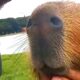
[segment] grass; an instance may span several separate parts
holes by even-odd
[[[20,53],[22,54],[17,54],[7,55],[3,55],[2,58],[2,63],[3,67],[2,65],[3,69],[3,73],[1,77],[0,76],[0,80],[37,80],[33,71],[32,65],[31,62],[30,57],[28,53]]]

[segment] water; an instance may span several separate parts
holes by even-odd
[[[12,34],[3,36],[0,36],[0,52],[2,55],[5,54],[13,54],[27,51],[30,51],[29,43],[27,35],[24,31],[23,33]]]

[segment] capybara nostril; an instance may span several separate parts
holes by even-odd
[[[53,17],[51,17],[50,21],[53,27],[57,29],[63,27],[63,23],[61,19],[55,16]]]

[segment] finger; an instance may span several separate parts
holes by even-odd
[[[80,72],[74,70],[70,70],[70,72],[69,77],[73,80],[80,80]]]
[[[53,77],[52,80],[69,80],[69,79],[62,77]]]

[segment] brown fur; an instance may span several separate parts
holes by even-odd
[[[28,28],[28,35],[30,40],[32,53],[32,57],[35,56],[37,57],[33,58],[33,63],[38,72],[39,72],[40,80],[50,80],[49,76],[48,76],[39,69],[41,68],[45,65],[39,62],[42,59],[37,56],[41,54],[41,51],[39,54],[39,52],[37,53],[38,47],[42,44],[37,45],[37,41],[39,40],[40,42],[43,37],[47,39],[46,37],[50,35],[47,33],[51,33],[52,31],[47,24],[47,23],[44,24],[44,21],[48,19],[46,18],[47,17],[49,17],[49,15],[55,15],[56,15],[61,18],[64,24],[64,26],[62,30],[61,30],[63,34],[62,36],[61,34],[57,30],[57,33],[56,35],[56,31],[55,33],[54,31],[52,36],[53,38],[54,37],[54,39],[53,39],[50,37],[49,39],[51,39],[54,41],[52,42],[51,41],[51,45],[54,45],[53,48],[55,47],[55,44],[53,43],[57,41],[57,45],[59,44],[61,46],[57,46],[56,50],[57,51],[59,51],[59,55],[56,57],[59,58],[61,54],[62,55],[65,55],[63,56],[62,57],[64,61],[64,63],[62,61],[62,64],[61,61],[63,60],[60,61],[61,64],[58,65],[56,64],[59,63],[58,61],[55,62],[53,66],[57,66],[62,65],[65,63],[65,68],[69,69],[66,71],[69,71],[71,69],[80,70],[80,36],[79,38],[80,34],[80,8],[79,4],[71,3],[66,3],[68,2],[62,3],[63,2],[60,2],[56,3],[49,3],[43,4],[34,10],[34,11],[31,16],[31,19],[33,19],[33,23],[36,23],[35,26],[32,24],[30,28]],[[62,37],[63,42],[64,43],[58,42],[59,38],[60,35]],[[49,52],[49,59],[53,58],[52,57],[52,55],[51,57]],[[50,61],[46,59],[46,54],[44,58],[52,64]],[[67,75],[69,73],[67,72],[63,73],[63,74]],[[59,34],[58,38],[57,38],[53,36],[56,36]],[[41,28],[38,26],[43,26],[41,31]],[[62,53],[61,53],[60,49],[62,49]],[[49,49],[49,45],[48,47],[46,49]],[[44,53],[46,53],[46,52],[44,49]],[[38,30],[39,31],[41,32],[39,34]],[[35,27],[36,25],[37,23],[37,27]],[[37,54],[33,53],[36,52]],[[48,15],[47,14],[47,13],[50,14]],[[48,16],[45,17],[45,16],[46,15]],[[41,39],[39,38],[40,36],[41,38]],[[43,20],[42,22],[40,21]],[[43,23],[44,25],[42,25]],[[60,44],[58,43],[62,43]],[[54,54],[53,57],[54,58]],[[55,58],[57,60],[59,59],[57,59]],[[39,27],[39,30],[38,29]]]

